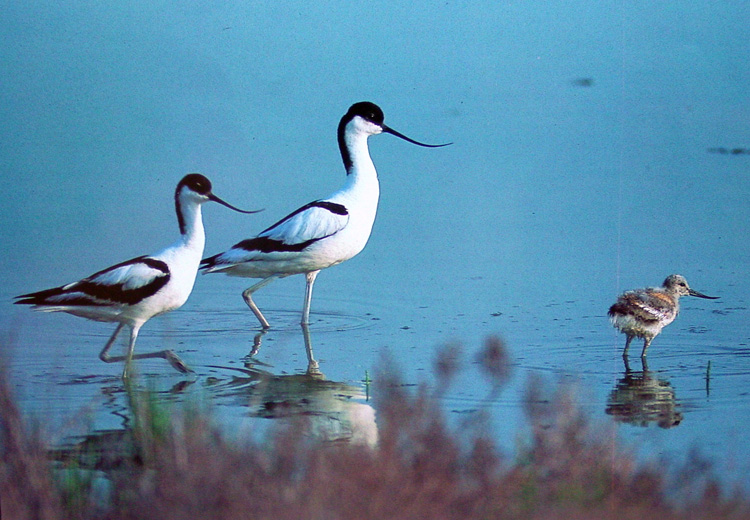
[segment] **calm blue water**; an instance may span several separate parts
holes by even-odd
[[[171,194],[182,175],[196,170],[212,178],[216,194],[241,207],[266,207],[262,214],[242,217],[217,206],[204,208],[208,256],[254,234],[300,205],[335,191],[344,180],[334,133],[339,119],[353,101],[370,100],[382,106],[389,126],[426,142],[454,141],[453,147],[425,150],[386,135],[369,140],[383,195],[371,241],[358,257],[319,275],[313,305],[311,343],[328,385],[295,378],[308,364],[298,320],[305,282],[300,277],[278,281],[256,294],[274,329],[265,336],[257,359],[266,364],[241,372],[257,325],[239,296],[246,282],[216,275],[200,277],[189,302],[180,310],[146,324],[137,349],[174,348],[198,373],[188,383],[159,360],[138,365],[155,387],[178,401],[187,395],[215,402],[227,424],[249,429],[263,413],[258,388],[267,383],[259,369],[281,377],[271,393],[287,403],[305,395],[327,410],[329,435],[343,435],[358,422],[371,433],[374,412],[359,394],[387,351],[408,383],[430,382],[437,347],[461,343],[465,370],[441,398],[453,418],[485,407],[492,411],[500,444],[511,450],[522,423],[523,390],[531,373],[575,382],[587,411],[604,424],[623,409],[680,423],[673,427],[619,425],[621,446],[677,462],[696,446],[731,480],[748,478],[750,450],[742,435],[750,425],[750,372],[748,302],[750,154],[718,152],[750,148],[747,6],[744,2],[624,6],[615,2],[410,3],[377,11],[363,1],[318,5],[245,2],[218,6],[145,2],[121,6],[32,2],[3,4],[0,111],[5,130],[0,149],[4,201],[0,208],[1,329],[18,395],[30,412],[49,417],[55,434],[118,426],[124,406],[119,367],[102,364],[96,356],[113,328],[64,315],[39,315],[9,304],[14,295],[72,281],[124,259],[155,251],[172,242],[177,233]],[[653,342],[645,375],[635,352],[628,380],[620,355],[624,339],[609,326],[605,312],[620,290],[659,283],[671,272],[681,273],[698,289],[721,300],[684,299],[681,317]],[[507,340],[515,376],[496,400],[477,372],[472,355],[487,336],[497,334]]]

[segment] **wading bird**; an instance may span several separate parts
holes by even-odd
[[[667,277],[660,288],[647,288],[628,291],[619,296],[615,304],[610,307],[608,314],[614,327],[626,335],[626,343],[622,357],[627,358],[629,346],[635,336],[645,339],[641,357],[645,358],[647,350],[653,338],[657,336],[665,326],[673,322],[679,311],[679,298],[686,295],[709,299],[715,299],[719,298],[705,295],[690,288],[685,278],[677,274],[673,274]]]
[[[174,198],[181,236],[175,244],[153,255],[137,257],[107,268],[79,281],[55,288],[17,296],[15,303],[33,305],[34,309],[49,312],[63,312],[97,321],[119,323],[98,357],[105,362],[126,361],[122,378],[127,378],[131,359],[164,358],[176,369],[184,373],[191,371],[172,350],[138,354],[133,353],[137,336],[144,323],[153,317],[181,307],[187,300],[192,290],[205,244],[205,236],[200,207],[206,202],[214,201],[241,213],[256,213],[238,209],[213,194],[210,181],[202,175],[193,173],[184,177],[177,185]],[[111,356],[108,352],[124,325],[130,328],[129,345],[126,356]]]
[[[301,324],[308,325],[313,285],[320,270],[336,265],[353,257],[364,248],[369,238],[376,214],[379,195],[379,184],[376,170],[370,156],[367,141],[369,137],[383,132],[392,134],[411,143],[427,147],[438,147],[450,144],[430,145],[418,142],[399,133],[385,125],[383,111],[371,102],[360,102],[351,106],[340,122],[338,128],[338,142],[347,175],[344,186],[328,198],[314,201],[301,207],[252,238],[241,241],[225,252],[204,259],[201,266],[205,273],[222,272],[231,276],[263,279],[242,292],[245,301],[259,321],[263,329],[268,329],[270,325],[252,298],[253,293],[276,279],[297,274],[306,274],[306,289]]]

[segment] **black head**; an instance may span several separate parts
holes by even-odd
[[[385,125],[383,112],[378,106],[371,102],[364,101],[353,104],[342,118],[338,127],[338,140],[340,149],[345,166],[348,172],[352,164],[348,151],[346,147],[345,137],[346,127],[354,118],[359,117],[375,126],[375,128],[370,128],[366,133],[373,135],[382,132],[388,133],[406,141],[424,147],[440,147],[449,145],[450,143],[435,145],[427,144],[417,141],[406,136]]]
[[[383,124],[384,120],[384,115],[382,109],[373,103],[364,101],[356,103],[351,106],[344,118],[347,122],[357,116],[359,116],[379,126]]]
[[[192,197],[194,203],[201,204],[207,201],[213,201],[225,206],[237,212],[249,214],[258,212],[263,210],[242,210],[226,202],[212,192],[212,185],[208,178],[199,173],[192,173],[185,176],[178,184],[175,193],[175,206],[181,233],[185,234],[185,219],[182,212],[181,194],[184,188],[197,195],[197,199]]]
[[[198,173],[192,173],[185,176],[177,185],[176,191],[177,195],[183,187],[185,187],[198,194],[208,196],[212,190],[212,185],[209,179]]]

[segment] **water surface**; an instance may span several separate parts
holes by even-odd
[[[192,297],[180,311],[150,321],[140,332],[138,351],[173,348],[197,373],[186,379],[158,360],[138,363],[138,370],[167,400],[207,399],[231,428],[264,427],[273,411],[313,403],[323,410],[318,434],[346,436],[357,428],[370,441],[374,416],[365,383],[387,353],[408,384],[430,381],[437,347],[456,344],[466,368],[441,396],[445,409],[453,419],[483,408],[491,411],[500,444],[510,451],[522,422],[523,391],[531,373],[577,383],[583,405],[599,422],[617,421],[618,443],[676,462],[698,447],[732,481],[750,475],[750,451],[742,436],[750,424],[748,294],[750,164],[747,154],[715,152],[748,147],[747,5],[739,1],[715,5],[627,6],[614,3],[483,2],[471,4],[411,4],[375,12],[365,3],[280,8],[270,3],[174,6],[158,3],[119,6],[35,2],[4,5],[0,109],[6,130],[0,149],[4,202],[0,208],[1,326],[14,384],[25,410],[44,418],[55,435],[119,427],[125,407],[119,367],[96,358],[113,327],[64,315],[41,315],[11,306],[11,296],[73,281],[119,261],[156,250],[173,241],[177,232],[171,194],[183,174],[198,170],[212,179],[216,193],[238,206],[267,208],[261,215],[243,216],[206,205],[207,256],[251,236],[302,204],[333,192],[344,180],[334,134],[339,119],[351,103],[366,99],[380,104],[391,127],[426,142],[454,141],[450,148],[421,149],[386,135],[371,138],[371,153],[380,174],[382,199],[372,238],[359,257],[320,274],[315,288],[310,340],[322,377],[300,377],[309,367],[299,320],[305,281],[300,277],[277,281],[256,295],[273,326],[250,368],[244,364],[258,326],[239,295],[250,282],[214,275],[199,277]],[[607,324],[606,311],[620,290],[658,284],[670,273],[682,273],[696,289],[721,297],[716,302],[684,298],[682,315],[652,343],[647,368],[634,356],[628,373],[620,355],[624,339]],[[514,377],[498,397],[478,374],[473,354],[490,334],[502,336],[510,349]]]

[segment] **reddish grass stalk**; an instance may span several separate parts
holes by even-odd
[[[57,489],[42,444],[27,430],[4,382],[0,381],[1,420],[0,491],[3,519],[45,518],[128,519],[335,519],[480,519],[635,519],[750,518],[747,498],[740,493],[727,500],[713,483],[686,508],[678,508],[665,499],[665,480],[659,472],[635,467],[630,457],[613,449],[611,436],[591,427],[569,388],[558,386],[548,390],[542,380],[530,377],[525,406],[530,427],[526,446],[512,460],[500,454],[486,423],[480,419],[451,430],[440,407],[425,385],[413,392],[406,389],[391,369],[381,368],[376,377],[379,438],[378,446],[314,441],[304,433],[308,417],[298,415],[278,424],[263,442],[230,442],[212,423],[207,413],[173,413],[166,426],[155,428],[154,408],[136,398],[132,407],[140,426],[130,437],[139,456],[126,458],[106,475],[113,485],[107,506],[97,508],[84,498],[74,510]],[[493,338],[478,357],[492,387],[501,387],[508,378],[508,357],[501,342]],[[460,367],[452,357],[438,362],[444,382]]]

